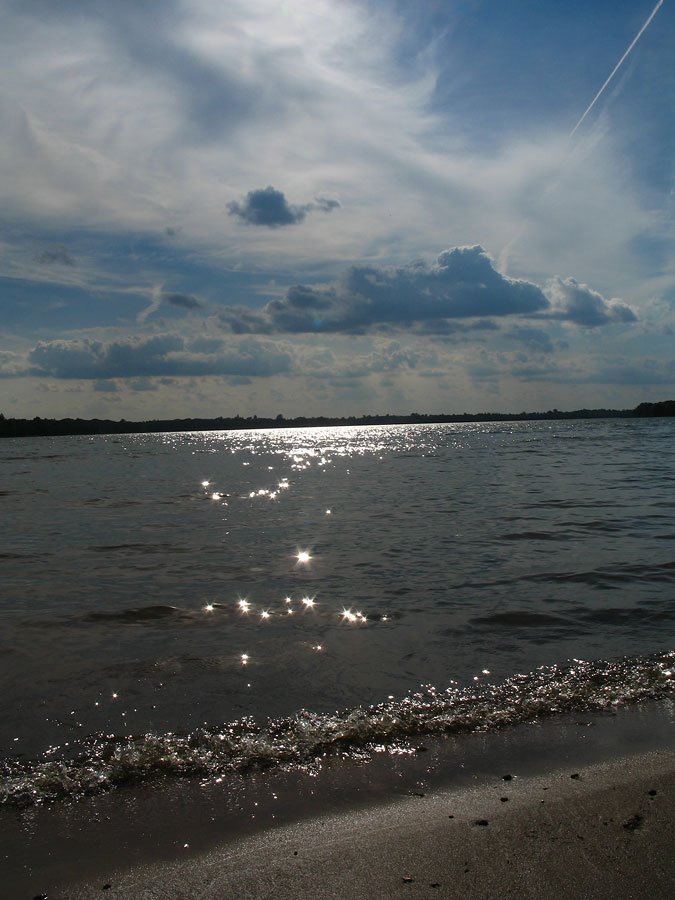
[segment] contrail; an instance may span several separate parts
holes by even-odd
[[[569,138],[573,137],[576,132],[601,96],[644,32],[648,27],[665,0],[659,0],[647,19],[620,59],[575,126],[569,135]]]

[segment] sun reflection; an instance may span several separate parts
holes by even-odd
[[[368,617],[360,611],[354,612],[350,609],[343,608],[340,614],[339,614],[342,620],[352,623],[359,623],[363,624],[368,621]]]
[[[307,564],[312,558],[311,554],[306,550],[302,550],[297,553],[297,557],[298,563],[303,564]]]
[[[330,515],[332,514],[332,510],[330,509],[326,509],[325,513],[326,515]]]
[[[260,618],[263,620],[267,620],[269,619],[271,615],[269,611],[267,610],[263,610],[260,614]]]
[[[313,609],[315,606],[315,598],[307,596],[302,598],[302,602],[307,609]]]
[[[207,487],[210,485],[210,481],[206,480],[204,480],[200,483],[203,487]]]
[[[243,653],[240,657],[241,663],[242,665],[246,665],[249,661],[250,657],[247,653]]]
[[[214,604],[209,603],[204,606],[204,611],[209,612],[213,612],[214,608]]]
[[[239,599],[238,604],[240,611],[244,613],[248,613],[251,609],[251,605],[249,601],[245,599]]]

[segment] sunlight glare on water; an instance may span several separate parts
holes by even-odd
[[[671,500],[675,453],[672,423],[620,420],[429,426],[391,426],[50,439],[21,442],[24,458],[3,460],[13,491],[5,500],[13,525],[3,548],[2,636],[5,670],[0,686],[0,738],[7,753],[28,755],[99,732],[109,735],[186,733],[201,726],[306,714],[319,716],[412,696],[423,685],[456,689],[530,676],[538,667],[652,654],[671,649],[673,628],[675,506]],[[123,710],[112,694],[130,698]]]

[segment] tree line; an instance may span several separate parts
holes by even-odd
[[[653,403],[642,403],[634,409],[582,409],[570,411],[550,410],[545,412],[436,414],[422,413],[349,416],[351,417],[301,416],[286,418],[280,414],[273,418],[253,416],[245,417],[238,415],[231,417],[158,419],[137,421],[71,418],[57,419],[37,417],[30,419],[8,418],[0,413],[0,437],[157,433],[191,431],[240,430],[367,425],[468,423],[608,418],[620,418],[675,415],[675,400]]]

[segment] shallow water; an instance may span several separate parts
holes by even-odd
[[[269,717],[291,719],[292,756],[309,758],[327,725],[338,730],[357,718],[364,728],[352,743],[394,740],[425,726],[431,684],[449,716],[477,692],[486,698],[474,727],[495,727],[532,701],[523,693],[510,705],[509,685],[547,685],[548,714],[571,678],[580,709],[603,677],[610,704],[669,691],[675,610],[675,424],[666,420],[595,421],[399,426],[10,440],[0,443],[0,502],[9,530],[0,549],[3,576],[0,603],[0,749],[6,761],[5,785],[21,771],[24,803],[54,760],[86,758],[93,746],[114,748],[137,775],[148,771],[148,746],[175,760],[190,739],[205,772],[214,752],[209,735],[237,732],[248,748]],[[380,704],[396,724],[405,710],[408,724],[382,734],[365,723],[371,713],[342,713]],[[83,789],[78,777],[62,780],[65,794]],[[105,773],[100,758],[87,790]],[[225,762],[245,757],[240,744]]]

